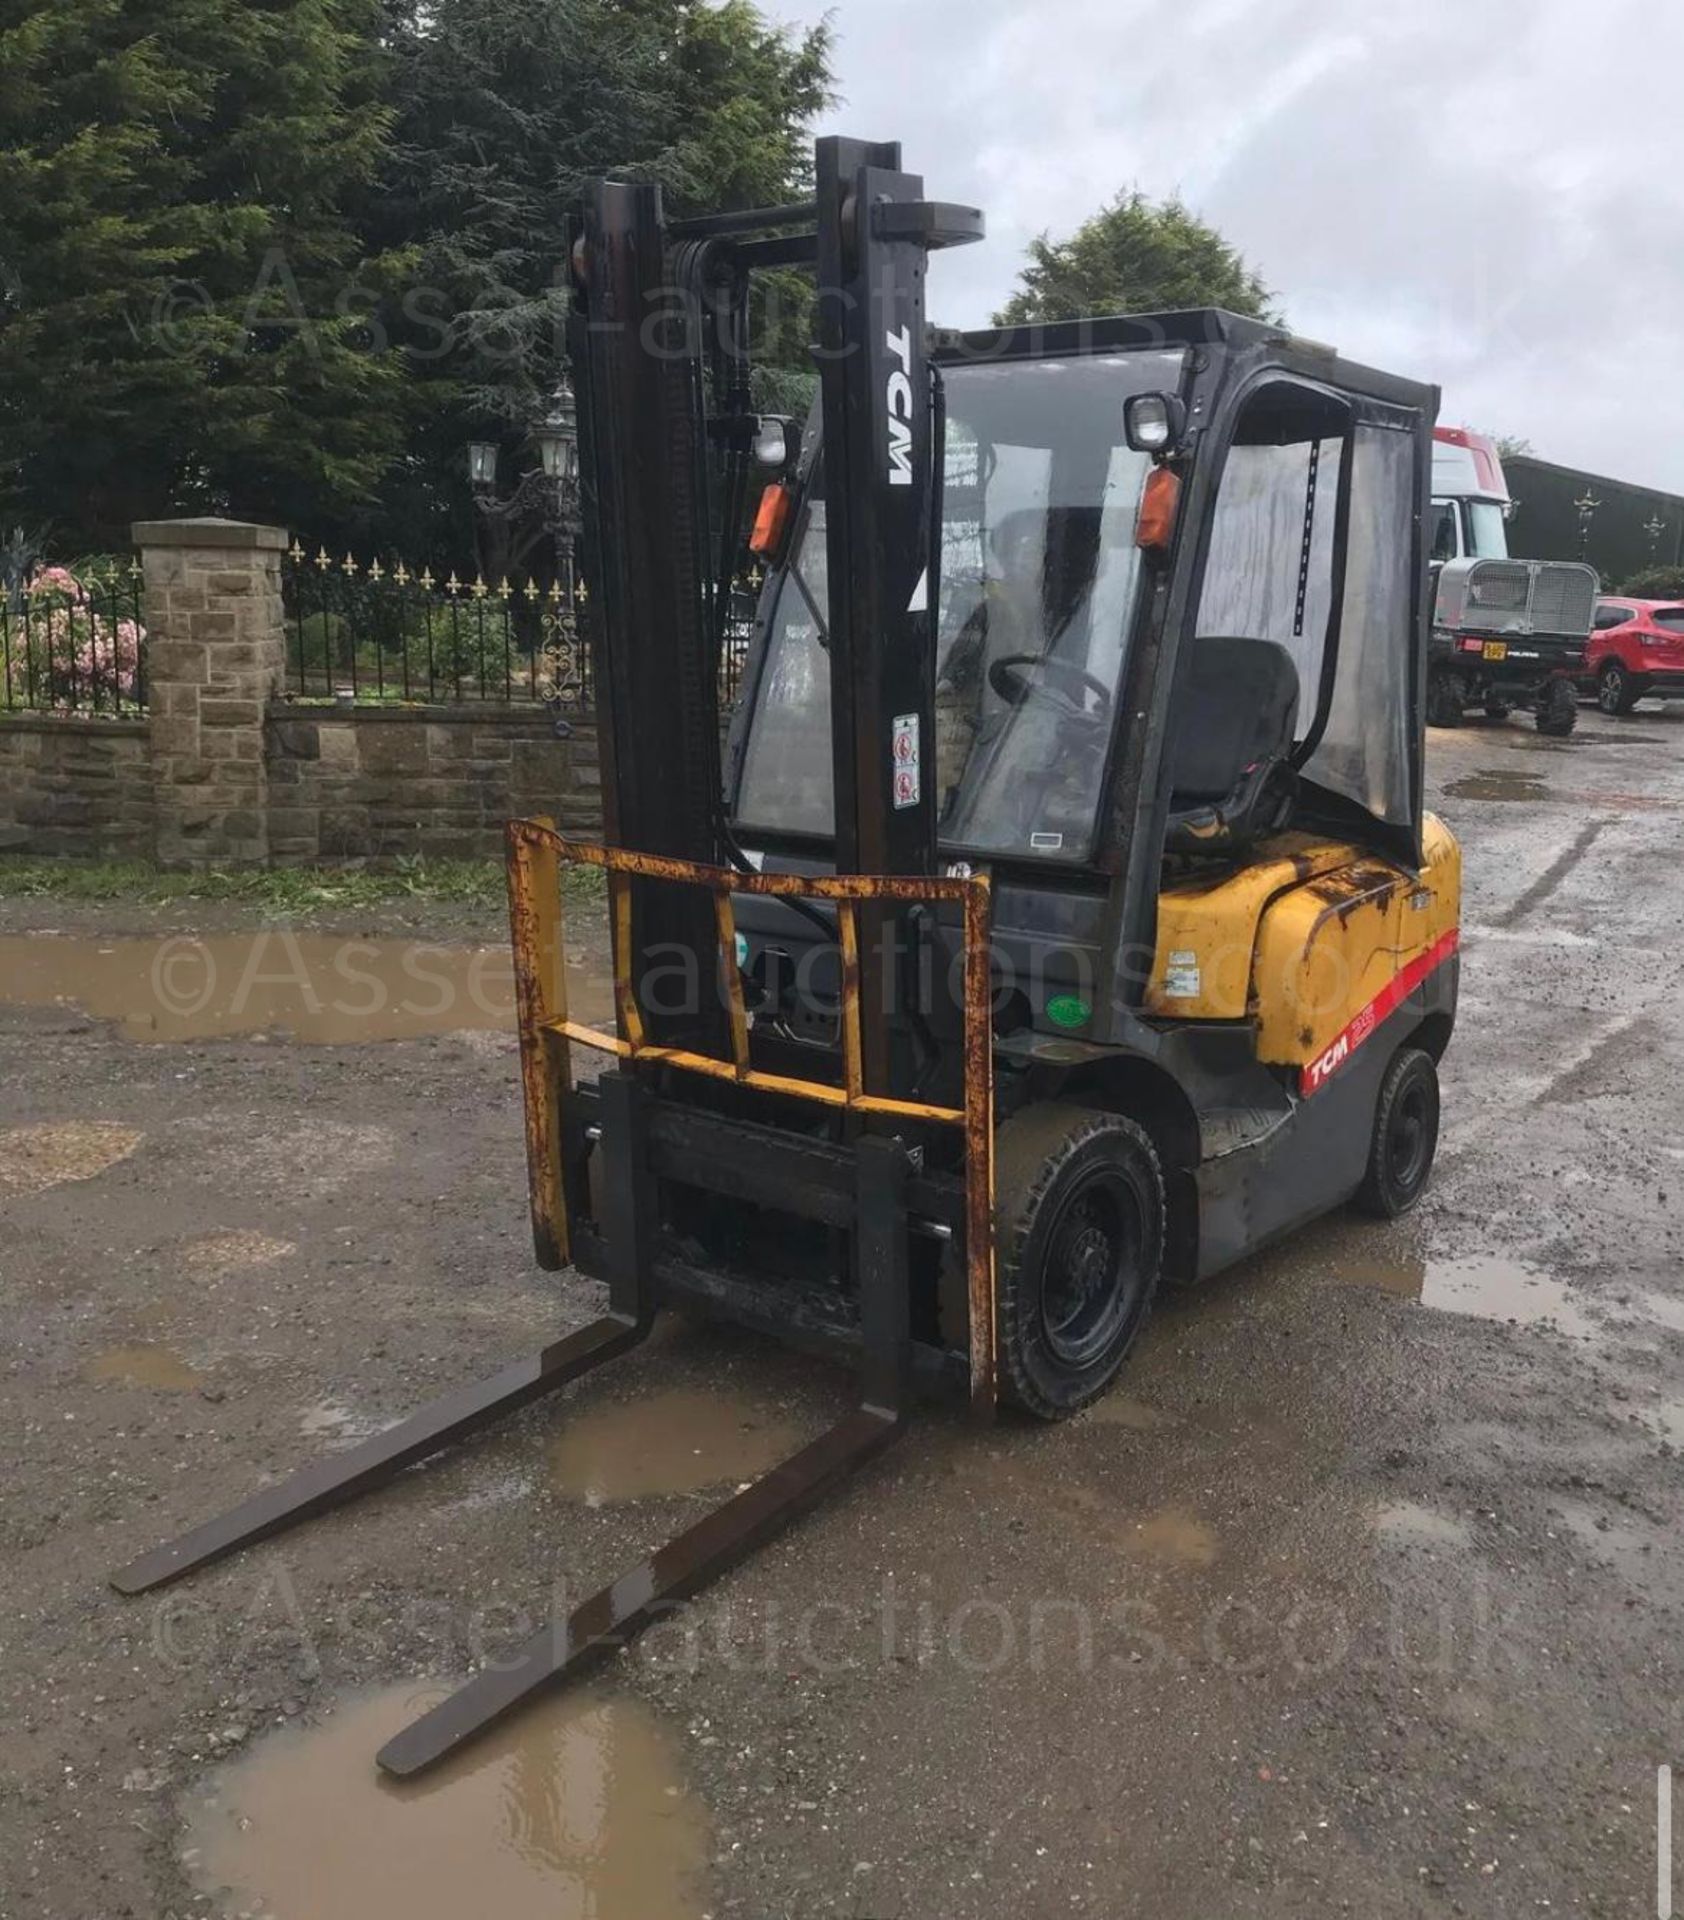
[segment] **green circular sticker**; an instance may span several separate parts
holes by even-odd
[[[1052,997],[1045,1003],[1046,1018],[1062,1028],[1076,1028],[1087,1024],[1092,1012],[1090,1003],[1075,994],[1060,994]]]

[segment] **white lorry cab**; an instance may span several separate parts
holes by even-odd
[[[1508,559],[1506,525],[1513,505],[1497,447],[1492,438],[1466,428],[1442,425],[1435,428],[1432,467],[1432,501],[1434,513],[1430,551],[1433,562],[1464,558]]]

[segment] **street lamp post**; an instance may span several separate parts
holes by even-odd
[[[533,432],[547,493],[545,514],[555,542],[555,582],[543,621],[549,700],[557,733],[564,738],[573,730],[566,714],[583,704],[586,688],[578,614],[585,590],[576,573],[576,544],[580,527],[578,420],[576,400],[565,372],[551,397],[547,412]]]
[[[1586,491],[1574,504],[1579,520],[1579,538],[1580,560],[1587,558],[1592,523],[1601,503],[1587,487]]]
[[[1643,528],[1648,540],[1648,560],[1651,568],[1657,563],[1659,542],[1662,535],[1666,530],[1666,523],[1656,510]]]
[[[498,449],[496,442],[477,440],[469,443],[468,454],[470,483],[477,499],[495,489]]]
[[[579,450],[576,400],[565,372],[553,393],[549,409],[533,433],[545,478],[551,490],[551,508],[556,544],[556,576],[567,610],[571,615],[575,590],[575,545],[578,529]]]
[[[573,537],[577,516],[578,470],[577,407],[565,373],[549,400],[546,412],[529,430],[529,440],[539,463],[523,471],[506,494],[498,488],[499,442],[476,438],[467,444],[467,469],[476,515],[483,526],[489,548],[481,571],[495,579],[515,572],[527,552],[547,533],[555,537],[558,581],[566,574],[569,599],[572,591]]]

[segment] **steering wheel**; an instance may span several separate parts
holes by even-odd
[[[1112,699],[1111,690],[1099,677],[1071,663],[1039,654],[1018,654],[998,657],[988,668],[989,683],[995,694],[1015,708],[1034,698],[1045,700],[1066,719],[1097,727],[1108,720]],[[1098,704],[1089,707],[1090,696]]]

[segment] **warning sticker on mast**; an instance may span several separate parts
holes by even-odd
[[[1460,929],[1452,929],[1395,976],[1375,999],[1362,1009],[1325,1050],[1301,1069],[1300,1094],[1307,1097],[1321,1090],[1336,1071],[1364,1044],[1377,1027],[1440,966],[1458,952]]]
[[[921,797],[921,757],[920,716],[915,713],[895,717],[891,737],[891,766],[894,809],[899,810],[919,805]]]

